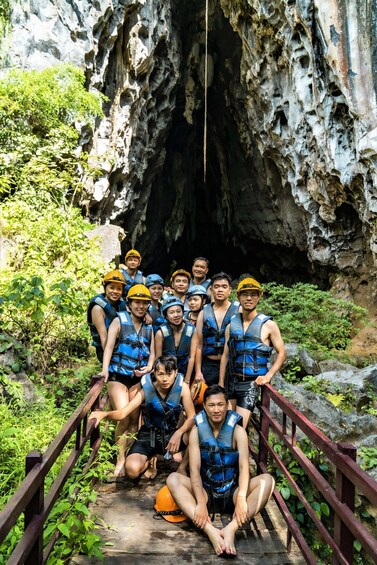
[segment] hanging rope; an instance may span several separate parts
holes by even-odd
[[[206,176],[207,154],[207,96],[208,74],[208,8],[209,0],[206,0],[205,17],[205,58],[204,81],[204,134],[203,143],[203,165],[204,183],[206,183]]]

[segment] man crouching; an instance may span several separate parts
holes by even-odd
[[[263,474],[250,479],[249,472],[249,457],[247,432],[243,429],[240,415],[228,408],[228,400],[225,390],[217,384],[207,389],[204,395],[204,410],[195,416],[196,427],[190,433],[189,446],[190,478],[178,473],[172,473],[167,480],[168,487],[175,501],[184,513],[194,524],[205,532],[212,544],[217,555],[236,555],[235,536],[237,529],[250,520],[265,506],[272,494],[275,482],[271,475]],[[227,526],[220,530],[211,523],[210,514],[217,512],[233,514],[232,519]]]

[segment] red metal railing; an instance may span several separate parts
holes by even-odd
[[[348,565],[353,563],[354,539],[358,540],[368,555],[377,563],[377,540],[354,514],[355,500],[355,491],[365,496],[373,505],[377,506],[377,483],[356,464],[356,449],[353,445],[335,444],[269,384],[263,387],[260,411],[260,422],[252,421],[259,434],[259,448],[257,453],[250,445],[252,454],[262,472],[267,472],[268,455],[281,471],[304,507],[324,541],[329,545],[332,551],[334,563]],[[271,432],[279,438],[332,509],[334,515],[333,534],[328,531],[278,455],[270,445],[269,436]],[[323,453],[336,469],[336,483],[334,489],[297,445],[297,428]],[[317,561],[296,524],[282,496],[275,489],[274,496],[288,527],[288,548],[293,536],[307,562],[314,565]],[[275,410],[279,412],[278,417],[274,417],[270,407],[273,401]]]
[[[15,493],[0,513],[0,545],[17,521],[20,515],[24,512],[24,533],[8,561],[8,565],[16,565],[24,563],[28,565],[39,565],[46,562],[58,537],[53,535],[49,544],[43,550],[43,526],[62,489],[85,446],[89,439],[92,449],[86,468],[93,462],[99,447],[101,440],[98,429],[93,428],[93,423],[87,428],[87,414],[90,409],[98,406],[100,393],[104,384],[104,379],[99,377],[93,377],[91,390],[75,411],[44,454],[34,451],[30,452],[26,458],[26,477]],[[46,495],[44,493],[44,482],[46,476],[66,445],[75,434],[75,445],[69,454],[57,477]],[[106,397],[101,402],[101,406],[106,401]]]

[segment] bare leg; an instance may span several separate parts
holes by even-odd
[[[117,461],[114,473],[115,477],[124,476],[124,462],[125,464],[124,446],[125,442],[124,435],[127,429],[128,419],[126,419],[117,423],[115,431],[115,441],[118,446],[118,454]],[[111,403],[113,409],[121,409],[129,403],[129,392],[126,386],[118,382],[110,382],[108,386],[108,390]]]
[[[275,482],[271,475],[267,474],[263,474],[250,479],[247,497],[248,522],[264,508],[271,496],[274,488]],[[238,525],[236,520],[234,517],[229,524],[224,528],[221,531],[225,544],[225,551],[227,554],[236,555],[235,538],[235,534],[238,529]],[[232,498],[235,504],[236,504],[238,489],[237,488]]]
[[[169,489],[176,503],[186,516],[193,521],[195,513],[196,501],[193,495],[190,478],[179,473],[175,472],[168,476],[167,483]],[[225,547],[225,542],[219,529],[213,526],[209,519],[203,529],[204,532],[212,543],[216,555],[220,555],[224,553]]]
[[[182,459],[178,467],[177,472],[185,476],[189,475],[188,474],[187,471],[189,464],[189,451],[187,447],[182,453],[183,455]]]
[[[138,478],[142,473],[144,473],[148,466],[148,458],[144,455],[138,453],[134,453],[126,457],[125,470],[126,474],[129,478],[134,479]]]
[[[251,411],[246,409],[239,406],[236,406],[236,411],[242,416],[243,420],[243,428],[246,429],[249,422]]]
[[[143,475],[143,478],[154,480],[157,474],[157,457],[154,456],[150,459],[149,459],[147,468]]]

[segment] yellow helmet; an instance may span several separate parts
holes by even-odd
[[[145,285],[141,284],[136,284],[132,286],[131,286],[126,296],[127,300],[131,300],[133,299],[140,300],[151,301],[151,295],[149,290]]]
[[[137,250],[133,249],[131,249],[126,253],[125,258],[126,261],[129,257],[136,257],[140,259],[141,259],[141,255],[140,254]]]
[[[103,284],[109,283],[112,282],[118,282],[123,285],[125,286],[126,284],[125,278],[120,270],[113,270],[104,275]]]
[[[191,395],[194,405],[202,405],[204,400],[204,394],[208,386],[204,381],[197,381],[192,384],[190,391],[191,391]]]
[[[186,516],[182,512],[175,502],[170,492],[169,488],[165,484],[158,492],[156,496],[156,500],[154,508],[157,512],[157,515],[161,516],[169,522],[180,522],[186,520]]]
[[[256,290],[259,294],[261,297],[263,293],[263,289],[260,283],[253,278],[251,276],[240,281],[237,288],[237,294],[238,294],[244,290]]]
[[[175,278],[175,277],[179,275],[187,277],[189,281],[191,278],[191,277],[190,273],[183,269],[177,269],[171,276],[171,281],[172,283]]]

